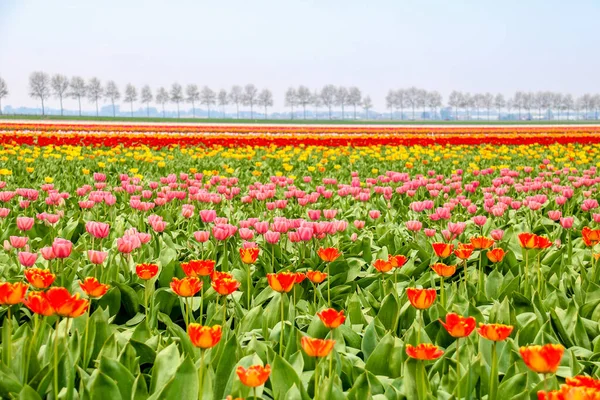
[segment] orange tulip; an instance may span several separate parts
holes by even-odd
[[[33,312],[40,315],[45,316],[51,316],[55,314],[55,312],[49,302],[45,292],[30,292],[27,297],[23,300],[23,304]]]
[[[402,255],[390,255],[388,256],[388,260],[392,265],[392,267],[396,268],[400,268],[405,265],[408,260],[406,256]]]
[[[472,254],[474,250],[474,246],[472,244],[460,243],[459,243],[458,247],[454,252],[455,255],[459,258],[463,260],[467,260]]]
[[[325,326],[330,329],[334,329],[338,327],[343,324],[346,318],[343,309],[339,312],[331,308],[323,310],[317,314]]]
[[[227,272],[225,272],[213,271],[210,276],[210,278],[213,282],[214,281],[221,279],[234,279],[233,275],[231,273]]]
[[[441,319],[439,320],[442,325],[447,331],[450,335],[456,338],[466,337],[470,335],[475,328],[476,322],[473,317],[463,317],[455,313],[448,313],[446,316],[446,322],[444,323]]]
[[[262,385],[268,380],[271,370],[269,363],[264,367],[259,365],[255,365],[250,367],[246,369],[241,366],[237,366],[236,372],[240,380],[245,386],[252,387],[257,387]]]
[[[158,265],[154,264],[140,264],[136,265],[136,273],[140,279],[145,280],[149,280],[155,277],[158,272]]]
[[[431,267],[439,276],[444,277],[449,277],[453,275],[456,271],[456,266],[454,265],[449,266],[443,263],[436,263],[432,265],[431,266]]]
[[[173,291],[178,295],[182,297],[193,297],[197,292],[201,290],[202,286],[202,281],[197,277],[187,277],[180,279],[173,277],[170,286]]]
[[[24,274],[27,280],[34,288],[39,289],[44,289],[50,286],[54,281],[56,276],[49,270],[35,267],[25,269]]]
[[[543,236],[537,236],[536,234],[535,241],[535,248],[543,250],[552,246],[552,242],[547,238]]]
[[[437,359],[445,353],[435,345],[428,343],[422,343],[415,347],[410,344],[406,344],[406,353],[409,357],[420,360],[433,360]]]
[[[51,306],[59,316],[70,318],[75,318],[83,314],[87,309],[89,305],[89,301],[85,299],[80,299],[79,294],[71,295],[65,287],[51,287],[46,293],[47,299]]]
[[[301,272],[297,272],[293,275],[295,275],[295,284],[299,284],[303,282],[306,279],[307,275]]]
[[[215,260],[192,260],[185,263],[181,263],[182,270],[186,275],[190,277],[207,276],[211,275],[214,270],[215,264]]]
[[[532,233],[519,233],[518,237],[521,247],[527,249],[531,249],[535,248],[535,239],[536,235]]]
[[[476,237],[470,238],[470,241],[473,246],[474,249],[477,250],[487,249],[491,247],[494,243],[494,240],[490,238],[483,236],[480,236]]]
[[[513,330],[513,326],[506,325],[500,324],[481,324],[477,330],[480,336],[492,341],[502,341],[506,339],[510,335]]]
[[[600,230],[593,230],[587,226],[582,229],[582,238],[586,246],[591,247],[597,245],[600,241]]]
[[[502,248],[496,248],[489,250],[486,254],[488,259],[493,263],[497,263],[502,261],[506,253],[505,252]]]
[[[229,295],[236,291],[240,287],[240,282],[232,278],[219,278],[210,282],[214,290],[221,295]]]
[[[386,261],[388,260],[376,259],[373,265],[376,270],[382,273],[385,273],[390,271],[393,267],[391,263],[392,262]]]
[[[295,274],[290,272],[281,272],[279,273],[271,273],[267,274],[268,283],[271,288],[276,291],[281,293],[286,291],[286,293],[291,291],[295,282]]]
[[[86,277],[83,282],[80,282],[80,287],[89,297],[94,298],[99,298],[103,296],[107,292],[110,287],[110,285],[100,283],[97,278],[93,277]]]
[[[316,271],[309,270],[306,273],[307,278],[312,282],[316,284],[318,284],[324,281],[327,277],[327,273]]]
[[[566,378],[565,384],[561,385],[560,389],[547,392],[545,391],[538,391],[538,400],[600,400],[600,380],[585,376],[578,376],[571,378]]]
[[[564,351],[564,347],[559,344],[547,344],[543,346],[538,345],[523,347],[520,348],[520,354],[528,368],[537,373],[555,373],[557,370],[562,358]]]
[[[11,283],[7,282],[0,282],[0,305],[5,305],[9,306],[17,304],[22,302],[25,296],[25,294],[28,288],[28,285],[22,282]]]
[[[327,262],[332,262],[336,260],[341,254],[338,249],[333,247],[328,247],[330,248],[320,248],[317,252],[322,261]]]
[[[305,336],[301,337],[301,346],[308,356],[313,357],[325,357],[329,355],[334,346],[335,342],[334,340],[322,339],[316,339]]]
[[[221,339],[222,333],[222,327],[219,325],[211,326],[203,326],[197,323],[192,323],[187,327],[188,335],[193,345],[196,347],[203,349],[211,348],[218,344]]]
[[[248,264],[254,264],[256,261],[258,257],[259,253],[259,248],[254,247],[252,248],[240,248],[239,250],[241,259],[243,263]]]
[[[407,287],[406,292],[407,296],[410,302],[415,308],[420,309],[426,309],[430,307],[435,300],[437,295],[436,290],[432,288],[430,289],[408,288]]]
[[[453,244],[443,243],[432,243],[432,247],[436,255],[440,258],[445,258],[451,255],[453,251],[454,247],[454,245]]]

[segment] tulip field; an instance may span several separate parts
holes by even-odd
[[[0,124],[0,272],[0,399],[276,399],[295,400],[318,399],[600,399],[600,127],[464,127],[246,127],[25,124],[4,122]]]

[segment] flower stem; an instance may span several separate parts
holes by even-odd
[[[251,300],[251,292],[250,294],[251,286],[251,271],[250,264],[247,264],[247,308],[248,312],[250,310]]]
[[[54,398],[58,400],[58,392],[59,394],[58,385],[58,328],[60,319],[58,318],[57,318],[55,327],[54,350],[54,377]]]
[[[282,291],[280,300],[281,322],[280,332],[279,355],[283,357],[283,348],[284,328],[284,294]]]
[[[456,387],[457,393],[457,399],[460,400],[461,396],[460,393],[461,381],[460,383],[461,378],[460,371],[460,343],[460,338],[456,338],[456,367],[457,383]]]
[[[200,316],[199,314],[200,321],[200,325],[202,325],[203,321],[203,308],[204,290],[204,285],[203,283],[201,290],[200,308]]]
[[[4,321],[7,325],[8,336],[7,341],[8,341],[7,346],[7,351],[6,364],[9,369],[11,368],[12,348],[12,323],[11,308],[10,304],[7,308],[7,319]]]
[[[316,359],[315,374],[315,386],[314,395],[315,393],[314,399],[318,400],[319,396],[319,358]]]
[[[328,262],[327,267],[327,280],[328,298],[328,307],[331,307],[331,303],[330,288],[330,278],[331,280],[329,264]]]
[[[419,315],[417,319],[418,323],[417,338],[417,345],[419,345],[421,341],[421,336],[422,318],[422,310],[418,310]]]
[[[201,349],[201,361],[199,370],[198,375],[199,373],[198,379],[199,377],[199,386],[198,399],[201,400],[203,397],[203,391],[204,365],[205,349]]]
[[[492,356],[490,376],[490,382],[488,398],[490,400],[496,400],[497,396],[498,384],[498,369],[497,348],[496,350],[497,342],[493,340],[492,347]]]
[[[84,331],[84,340],[83,344],[84,348],[83,350],[82,367],[85,369],[87,366],[86,360],[87,358],[87,353],[88,345],[87,347],[88,335],[89,324],[90,314],[90,308],[88,305],[88,308],[86,312],[86,323]]]
[[[445,293],[444,282],[444,278],[445,277],[441,276],[440,290],[441,304],[444,309],[446,305],[445,298]]]

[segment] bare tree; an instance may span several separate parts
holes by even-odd
[[[141,93],[141,99],[140,99],[142,103],[146,104],[147,112],[147,117],[149,117],[149,103],[153,101],[153,96],[152,91],[149,85],[146,85],[142,88]]]
[[[81,116],[81,98],[86,96],[87,91],[87,87],[85,83],[84,79],[78,76],[73,76],[69,84],[70,89],[69,96],[73,99],[77,99],[79,108],[79,116]]]
[[[386,101],[386,107],[390,109],[390,119],[393,120],[394,118],[394,110],[397,104],[396,101],[396,92],[392,89],[390,89],[387,94],[385,99]]]
[[[512,110],[510,109],[514,109],[514,100],[513,98],[509,98],[506,102],[507,113],[507,117],[508,119],[512,119],[510,111]]]
[[[124,100],[125,101],[130,103],[130,107],[131,117],[133,117],[133,102],[137,101],[137,91],[136,87],[131,84],[127,84],[126,86]]]
[[[539,104],[540,110],[540,114],[542,109],[545,111],[545,118],[548,119],[548,110],[552,107],[553,93],[548,91],[546,91],[541,93]]]
[[[194,119],[195,117],[195,102],[199,101],[200,97],[200,93],[197,85],[195,84],[188,84],[186,87],[186,101],[191,103],[192,105],[192,110]]]
[[[156,101],[162,106],[162,110],[163,118],[165,118],[165,104],[169,102],[170,101],[170,97],[168,92],[164,87],[160,87],[157,92],[156,97]]]
[[[306,118],[306,106],[310,104],[312,101],[312,95],[308,87],[302,85],[298,87],[297,94],[297,103],[301,106],[303,107],[303,116],[305,120]]]
[[[253,107],[256,101],[256,98],[258,94],[258,89],[252,84],[247,84],[244,89],[243,101],[243,105],[250,106],[251,114],[251,119],[253,119]]]
[[[523,108],[524,104],[524,93],[520,91],[517,91],[514,96],[513,99],[513,106],[518,109],[518,119],[521,120],[521,109]]]
[[[476,111],[477,120],[479,120],[479,111],[483,106],[483,95],[478,93],[476,94],[474,94],[472,98],[474,107],[475,107]]]
[[[442,97],[440,93],[436,91],[431,91],[433,92],[428,92],[426,96],[426,103],[429,108],[430,108],[432,115],[432,119],[435,119],[437,108],[442,106]]]
[[[0,115],[2,115],[2,98],[6,97],[9,93],[7,84],[5,80],[1,77],[0,78]]]
[[[323,104],[321,97],[318,91],[316,89],[311,97],[312,106],[313,105],[315,110],[314,113],[314,118],[318,120],[318,110]]]
[[[51,79],[51,85],[52,91],[54,96],[59,99],[61,112],[61,117],[63,114],[63,98],[67,95],[67,91],[69,87],[69,81],[67,77],[63,75],[59,74],[55,74]]]
[[[342,115],[342,119],[345,119],[345,115],[344,110],[345,105],[348,104],[349,93],[347,89],[344,87],[340,87],[336,89],[335,98],[335,104],[339,106],[341,106]]]
[[[362,102],[362,106],[366,113],[366,118],[368,121],[369,117],[369,111],[373,106],[371,98],[368,95],[364,97]]]
[[[273,106],[274,102],[273,101],[273,97],[272,92],[268,89],[263,89],[258,95],[257,100],[257,104],[262,107],[264,107],[265,113],[265,120],[267,117],[267,108]]]
[[[217,102],[220,107],[221,107],[222,111],[223,117],[225,117],[225,106],[229,103],[227,91],[223,89],[221,89],[218,94],[217,97]]]
[[[91,78],[87,86],[87,95],[90,102],[95,102],[96,108],[96,116],[100,115],[99,114],[98,107],[98,102],[103,96],[104,91],[100,79],[93,77],[95,78]]]
[[[412,87],[406,90],[406,100],[408,104],[412,109],[412,118],[414,121],[415,117],[415,108],[418,106],[419,102],[420,91],[417,87]]]
[[[354,109],[354,119],[355,121],[357,117],[356,112],[356,108],[362,104],[362,94],[359,88],[357,87],[350,87],[348,93],[348,104],[352,105]]]
[[[285,105],[290,107],[291,109],[291,118],[293,121],[294,117],[294,108],[295,106],[298,102],[298,94],[295,88],[291,87],[290,87],[286,90],[284,98],[285,100]]]
[[[42,108],[42,115],[45,115],[45,111],[44,100],[48,98],[50,94],[50,79],[49,75],[45,73],[40,71],[36,71],[31,74],[29,78],[29,95],[32,97],[36,97],[40,99]]]
[[[204,86],[201,93],[201,100],[203,105],[204,103],[207,107],[208,118],[210,118],[210,106],[216,103],[216,94],[213,90],[206,86]]]
[[[578,99],[582,109],[584,110],[584,119],[587,119],[588,111],[593,108],[593,97],[590,93],[586,93]]]
[[[552,96],[552,106],[556,111],[556,120],[560,119],[560,110],[562,109],[563,97],[560,93],[554,93]]]
[[[234,104],[236,105],[236,118],[239,119],[239,107],[240,103],[243,103],[244,96],[243,93],[243,89],[238,85],[233,85],[229,94],[229,101]]]
[[[459,120],[458,113],[458,108],[461,107],[462,99],[462,94],[458,91],[455,90],[450,93],[448,101],[448,105],[452,108],[454,108],[454,116],[455,120]]]
[[[113,117],[117,116],[116,115],[115,101],[119,99],[120,99],[120,93],[116,84],[114,81],[108,81],[105,90],[105,98],[109,99],[111,101],[113,112]]]
[[[567,94],[562,97],[561,110],[566,111],[567,111],[567,120],[569,120],[569,118],[570,110],[574,108],[574,102],[573,98],[571,94]]]
[[[600,107],[600,94],[597,94],[593,96],[592,101],[592,109],[594,112],[594,119],[598,119],[598,110]]]
[[[473,96],[469,93],[461,93],[460,102],[460,107],[464,108],[466,116],[464,117],[468,120],[472,119],[471,118],[471,109],[474,105],[474,101]]]
[[[498,119],[500,119],[500,115],[502,110],[506,105],[506,102],[503,95],[501,94],[497,94],[494,99],[494,106],[496,107],[498,114]]]
[[[335,101],[337,92],[336,86],[330,84],[325,86],[324,86],[322,90],[321,91],[320,96],[323,103],[328,109],[329,113],[329,119],[331,119],[331,108],[335,105]]]
[[[180,110],[179,105],[183,100],[183,90],[181,85],[177,83],[173,83],[171,89],[169,96],[169,97],[172,102],[176,103],[177,107],[177,117],[180,118]]]
[[[492,109],[494,102],[494,97],[491,93],[487,92],[482,97],[482,103],[483,107],[487,110],[487,119],[489,122],[490,118],[490,110]]]

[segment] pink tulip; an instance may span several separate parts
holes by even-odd
[[[504,235],[504,231],[500,229],[495,229],[490,232],[490,236],[495,240],[498,241],[502,240],[502,239]]]
[[[32,267],[35,263],[38,257],[38,253],[23,252],[25,251],[18,253],[18,258],[20,263],[25,267]]]
[[[437,230],[433,229],[426,228],[424,231],[427,237],[431,237],[435,236]]]
[[[10,236],[9,239],[10,241],[10,245],[14,248],[19,249],[24,248],[27,244],[29,238],[27,237]]]
[[[67,258],[70,256],[72,250],[73,244],[71,241],[64,239],[60,238],[56,238],[52,245],[52,250],[56,258],[62,259]]]
[[[277,244],[280,238],[280,234],[279,232],[275,232],[268,230],[264,235],[266,241],[270,244]]]
[[[141,244],[145,244],[151,241],[151,235],[147,233],[145,233],[141,232],[143,233],[138,233],[137,236],[141,243]]]
[[[200,213],[201,220],[205,223],[209,223],[214,222],[217,216],[216,211],[214,210],[201,210]]]
[[[479,226],[484,226],[487,221],[487,217],[482,215],[479,215],[472,218],[472,219],[475,224]]]
[[[326,219],[334,219],[336,215],[338,210],[336,209],[325,209],[327,210],[323,210],[323,214]]]
[[[98,222],[92,221],[88,221],[85,226],[87,232],[92,236],[97,239],[103,239],[109,236],[110,229],[110,225],[105,223]]]
[[[315,221],[319,220],[321,216],[321,210],[307,210],[308,217],[312,220]]]
[[[248,241],[244,241],[242,244],[242,248],[246,249],[251,248],[258,248],[258,244],[254,242]]]
[[[257,221],[256,223],[255,221],[254,227],[255,229],[258,234],[265,234],[269,229],[269,223],[265,221],[259,222],[261,221]]]
[[[381,214],[382,213],[378,210],[370,210],[369,213],[369,217],[374,220],[380,218]]]
[[[212,229],[212,233],[216,240],[223,241],[228,239],[230,235],[229,234],[229,229],[224,225],[214,225]]]
[[[108,256],[108,252],[102,251],[88,250],[87,255],[91,263],[98,265],[103,264],[107,257]]]
[[[7,208],[0,208],[0,218],[6,218],[9,214],[11,210]]]
[[[560,222],[561,226],[565,229],[570,229],[573,227],[574,219],[573,217],[562,217],[564,218],[560,218]]]
[[[314,233],[313,229],[308,227],[299,227],[297,230],[298,235],[300,240],[306,242],[310,241],[313,237],[313,233]]]
[[[44,247],[40,249],[40,252],[42,256],[44,259],[49,261],[55,259],[56,257],[54,254],[52,247],[48,246],[50,247]]]
[[[548,216],[551,220],[556,221],[560,220],[562,216],[562,212],[559,210],[550,210],[552,211],[548,211]]]
[[[134,251],[135,249],[140,247],[141,243],[138,237],[132,235],[128,235],[117,239],[117,250],[121,253],[128,254]]]
[[[194,231],[194,236],[195,240],[201,243],[204,243],[208,241],[210,236],[209,232],[207,231],[196,231],[195,233]]]
[[[406,227],[409,231],[416,232],[420,231],[422,228],[422,223],[419,221],[412,220],[406,222]]]
[[[365,221],[363,220],[354,220],[353,223],[356,228],[360,230],[361,229],[363,229],[365,225]]]
[[[35,221],[34,218],[24,217],[17,217],[16,221],[17,227],[20,231],[29,231],[33,226]]]
[[[350,238],[352,242],[355,242],[358,238],[358,237],[357,233],[353,233]]]
[[[241,239],[246,240],[252,240],[254,236],[254,234],[252,230],[247,228],[240,228],[238,231],[239,234]]]

